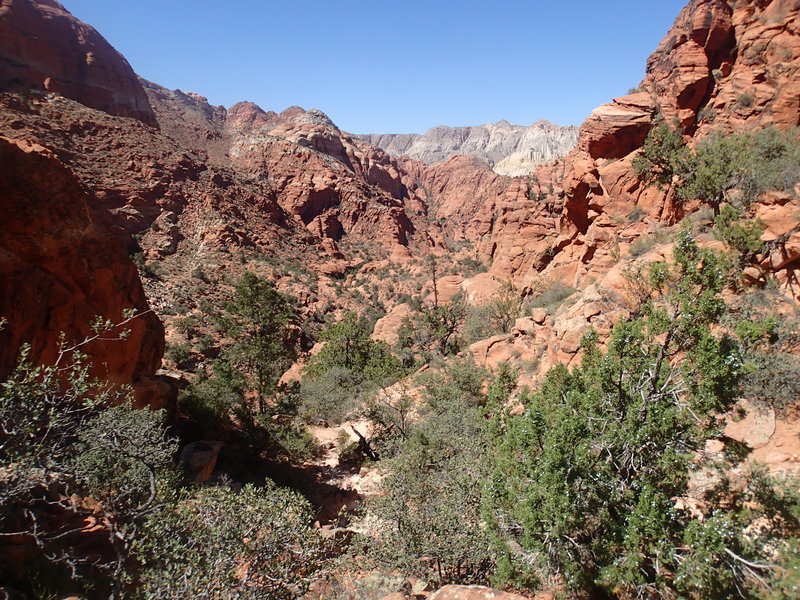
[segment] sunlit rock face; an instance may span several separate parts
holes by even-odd
[[[129,64],[95,29],[72,16],[62,5],[54,0],[1,0],[0,5],[0,91],[33,91],[57,93],[113,115],[134,118],[155,127],[156,121],[143,88]]]
[[[433,127],[424,134],[372,134],[360,136],[367,141],[381,147],[390,154],[421,161],[427,165],[443,162],[456,155],[472,155],[487,161],[496,173],[508,176],[528,175],[536,165],[543,164],[564,156],[574,147],[577,140],[578,128],[573,126],[562,127],[542,120],[528,126],[514,125],[506,121],[470,127],[453,127],[441,126]]]

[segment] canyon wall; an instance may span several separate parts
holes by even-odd
[[[456,155],[470,155],[486,160],[496,173],[508,176],[528,175],[536,165],[543,164],[566,155],[577,143],[578,128],[573,126],[561,127],[541,119],[529,126],[514,125],[504,121],[479,126],[463,127],[436,126],[430,129],[424,134],[371,134],[358,136],[363,139],[386,150],[391,155],[405,157],[431,165],[445,161]]]

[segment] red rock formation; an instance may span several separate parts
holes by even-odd
[[[1,0],[0,5],[0,90],[54,92],[73,99],[87,106],[101,110],[113,115],[135,118],[154,127],[156,122],[145,93],[135,74],[125,59],[93,28],[79,21],[54,0]]]
[[[225,130],[231,133],[242,134],[249,134],[254,132],[262,127],[275,121],[278,116],[274,111],[265,111],[255,104],[251,102],[239,102],[230,107],[227,112],[225,123]]]
[[[30,359],[37,363],[52,363],[57,353],[57,338],[62,331],[68,341],[80,341],[91,334],[90,324],[97,315],[118,322],[124,309],[131,308],[143,314],[126,325],[131,335],[124,341],[96,341],[83,348],[91,357],[96,375],[116,384],[140,384],[154,374],[163,353],[163,329],[157,317],[149,311],[136,269],[125,254],[123,246],[94,223],[87,204],[88,195],[75,177],[51,152],[40,146],[23,141],[0,138],[0,210],[4,217],[0,235],[0,314],[9,321],[0,334],[0,378],[13,368],[22,341],[31,343]]]
[[[292,107],[279,115],[276,122],[266,129],[238,139],[231,147],[231,163],[234,168],[266,182],[275,192],[279,205],[318,238],[338,240],[344,235],[353,234],[378,241],[390,248],[395,244],[406,245],[415,228],[403,202],[410,196],[403,184],[397,162],[382,151],[338,130],[321,114]]]
[[[796,0],[768,0],[732,2],[724,0],[692,0],[681,12],[667,36],[647,62],[647,74],[638,92],[615,100],[595,110],[582,125],[577,149],[564,160],[563,199],[549,198],[556,203],[551,214],[557,221],[548,236],[541,207],[519,202],[523,214],[494,214],[492,233],[482,232],[481,246],[491,248],[495,261],[491,272],[525,281],[533,276],[559,280],[581,287],[587,279],[606,273],[618,260],[619,252],[650,227],[641,221],[672,223],[682,217],[682,209],[672,203],[672,194],[642,187],[633,172],[631,161],[642,144],[658,111],[669,121],[679,120],[692,144],[714,129],[738,131],[774,124],[783,127],[800,124],[800,2]],[[542,168],[535,175],[547,182],[548,176]],[[533,258],[547,250],[547,260]],[[629,219],[635,211],[641,216]]]

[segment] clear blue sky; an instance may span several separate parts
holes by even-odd
[[[128,60],[138,74],[167,88],[196,92],[226,107],[240,100],[251,100],[266,109],[279,111],[291,105],[324,110],[342,129],[357,133],[420,133],[435,125],[474,125],[504,120],[525,125],[544,118],[559,124],[579,124],[597,106],[637,85],[644,75],[645,62],[688,0],[486,0],[478,1],[414,0],[358,2],[354,0],[227,0],[61,0],[68,10],[100,31]]]

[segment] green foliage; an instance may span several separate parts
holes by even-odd
[[[760,239],[764,229],[764,224],[760,220],[744,219],[744,212],[727,205],[723,205],[715,220],[714,234],[737,254],[738,267],[741,269],[751,263],[757,254],[763,250],[764,244]]]
[[[458,361],[441,374],[430,374],[423,381],[423,417],[409,426],[408,435],[401,443],[395,456],[384,463],[387,475],[383,482],[384,494],[368,502],[368,510],[379,518],[384,525],[379,539],[371,546],[371,557],[376,564],[400,570],[439,583],[485,583],[492,569],[493,555],[485,529],[481,526],[480,501],[484,479],[488,475],[482,404],[487,400],[481,390],[487,373],[470,362]]]
[[[684,139],[678,129],[661,120],[649,132],[639,154],[633,159],[632,164],[635,174],[647,185],[656,185],[660,190],[665,190],[672,185],[674,178],[685,170],[684,165],[689,152]]]
[[[130,544],[145,514],[155,506],[160,483],[169,478],[175,443],[165,435],[162,412],[134,411],[127,402],[123,391],[117,391],[90,376],[90,365],[81,348],[100,336],[107,340],[116,326],[104,320],[97,322],[97,334],[75,344],[68,344],[62,339],[57,360],[51,365],[34,365],[28,359],[28,347],[23,347],[19,363],[0,388],[0,461],[6,474],[0,487],[0,532],[19,531],[39,548],[51,574],[73,577],[83,589],[95,586],[103,577],[110,577],[114,584],[109,592],[119,597]],[[77,548],[84,522],[92,511],[72,501],[72,497],[91,496],[99,506],[94,515],[105,523],[107,549],[103,558],[88,559]],[[50,581],[56,589],[71,589],[70,584],[62,580]],[[123,404],[109,409],[111,402]]]
[[[767,549],[777,532],[760,543],[749,543],[747,529],[760,516],[746,499],[740,505],[751,512],[737,514],[722,490],[706,499],[706,520],[699,520],[675,502],[686,494],[687,482],[707,439],[720,433],[715,416],[733,405],[744,370],[738,344],[715,328],[725,309],[719,297],[725,278],[719,260],[711,251],[699,249],[684,230],[676,245],[673,264],[653,263],[648,278],[652,290],[637,318],[615,325],[605,354],[597,348],[595,333],[584,339],[584,360],[579,368],[554,367],[547,375],[540,390],[524,397],[525,413],[519,416],[501,415],[495,418],[495,466],[490,485],[486,512],[503,554],[498,565],[499,579],[524,584],[562,576],[574,590],[625,597],[755,597],[761,586],[753,578],[753,573],[767,582],[774,575]]]
[[[481,261],[472,257],[466,257],[459,260],[458,264],[460,268],[455,270],[465,277],[472,277],[480,273],[484,273],[488,270],[486,265]]]
[[[311,357],[306,368],[306,373],[313,378],[334,368],[338,368],[359,373],[369,380],[378,380],[386,378],[395,379],[399,373],[400,365],[392,356],[387,344],[370,339],[371,331],[368,321],[352,312],[348,312],[342,320],[332,325],[319,336],[325,344],[318,354]]]
[[[164,411],[135,410],[127,403],[101,411],[83,426],[77,437],[77,441],[71,449],[75,454],[71,462],[71,472],[90,489],[94,497],[119,514],[138,513],[152,506],[155,501],[160,477],[168,476],[174,455],[177,450],[177,441],[167,435],[164,425]]]
[[[550,283],[540,291],[534,293],[530,304],[531,308],[545,308],[549,311],[554,311],[559,306],[577,290],[558,281]]]
[[[734,104],[734,108],[740,109],[741,108],[749,108],[752,106],[755,99],[753,93],[745,92],[738,96]]]
[[[98,322],[98,334],[76,344],[63,344],[53,365],[32,365],[24,347],[18,366],[0,386],[0,546],[0,585],[6,593],[28,597],[63,597],[68,594],[96,598],[300,598],[312,571],[320,567],[324,548],[311,527],[310,505],[295,494],[270,484],[261,487],[245,486],[239,493],[223,488],[209,488],[196,492],[178,487],[173,465],[178,442],[166,432],[163,411],[133,410],[125,395],[90,377],[87,357],[78,350],[98,336],[108,339],[106,321]],[[11,538],[15,547],[21,539],[41,553],[26,574],[10,570],[14,551],[6,552]]]
[[[219,359],[214,361],[210,375],[204,373],[182,396],[182,406],[202,430],[219,435],[221,429],[244,442],[257,451],[285,457],[302,457],[311,455],[314,450],[312,440],[295,420],[300,402],[296,386],[281,384],[280,377],[296,360],[299,330],[294,302],[290,297],[278,291],[270,281],[247,271],[236,286],[233,300],[226,304],[226,314],[218,318],[218,325],[234,342],[223,349]]]
[[[768,127],[755,133],[743,134],[714,134],[704,140],[693,150],[687,147],[679,131],[662,121],[653,127],[633,165],[636,175],[647,185],[655,185],[663,190],[675,184],[677,200],[684,201],[697,199],[713,207],[716,213],[725,201],[740,208],[746,207],[763,193],[771,189],[790,190],[800,179],[800,145],[797,140],[797,131],[782,132],[773,127]]]
[[[194,335],[196,328],[198,325],[197,321],[192,317],[184,317],[173,320],[173,325],[178,332],[187,334],[190,336]]]
[[[655,239],[651,236],[641,236],[632,243],[628,249],[629,256],[637,257],[646,253],[655,246]]]
[[[191,360],[193,356],[190,344],[183,342],[179,343],[169,344],[165,352],[165,357],[176,365],[176,367],[183,369],[191,366]]]
[[[221,320],[225,333],[236,341],[224,352],[225,359],[244,373],[256,394],[256,411],[264,412],[271,397],[279,391],[278,383],[281,376],[293,363],[297,355],[296,348],[299,332],[295,325],[297,319],[293,299],[277,290],[272,282],[247,271],[236,287],[234,299],[226,305],[227,315]]]
[[[301,393],[303,400],[303,408],[306,418],[323,420],[338,423],[344,420],[379,388],[392,384],[400,378],[404,372],[401,362],[391,352],[387,344],[370,339],[371,329],[368,320],[349,311],[341,321],[332,325],[321,334],[321,338],[325,343],[320,352],[310,358],[302,384]]]
[[[205,283],[209,283],[209,277],[201,266],[197,266],[191,270],[191,276],[200,280]]]
[[[696,198],[718,210],[720,205],[729,198],[729,193],[745,183],[749,169],[751,146],[749,137],[738,135],[714,135],[697,146],[694,151],[688,154],[679,174],[681,183],[675,192],[681,200],[690,200]]]
[[[511,283],[504,282],[499,291],[492,299],[478,306],[468,308],[468,315],[464,327],[464,337],[468,344],[500,333],[509,333],[516,319],[523,316],[523,296]]]
[[[775,410],[780,415],[785,414],[786,410],[800,397],[800,357],[790,353],[781,351],[755,350],[748,354],[748,367],[743,386],[742,395],[753,400],[757,404],[764,405]]]
[[[198,598],[231,598],[275,600],[288,600],[300,597],[308,585],[308,574],[320,567],[323,547],[308,525],[312,519],[311,507],[297,494],[269,483],[261,487],[246,485],[238,493],[224,488],[206,488],[191,496],[177,499],[175,503],[152,515],[147,521],[145,533],[134,548],[134,554],[144,567],[136,597],[147,600]]]
[[[746,362],[741,396],[750,399],[758,408],[771,408],[781,415],[800,397],[800,357],[793,353],[797,347],[800,329],[797,316],[788,315],[787,306],[780,304],[785,299],[778,293],[768,287],[763,290],[753,290],[737,297],[737,321],[726,323],[736,334],[743,349]]]
[[[416,355],[426,362],[436,355],[444,356],[457,353],[463,345],[461,330],[467,318],[468,308],[463,293],[459,293],[447,303],[423,303],[415,314],[405,319],[398,330],[399,346],[405,352],[407,357]]]
[[[322,421],[334,424],[338,424],[346,420],[361,406],[370,387],[362,375],[344,368],[333,367],[313,378],[306,378],[302,381],[301,390],[302,405],[301,414],[304,419],[309,422]]]
[[[148,278],[159,280],[161,277],[163,269],[160,263],[156,262],[146,262],[144,255],[140,252],[132,254],[131,258],[134,264],[142,275]]]

